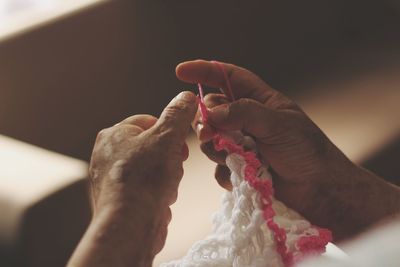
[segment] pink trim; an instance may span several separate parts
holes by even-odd
[[[311,254],[320,254],[324,252],[325,252],[325,248],[328,242],[332,241],[332,234],[330,230],[322,228],[318,228],[318,231],[319,235],[317,236],[304,236],[300,238],[296,241],[296,246],[302,254],[310,255]]]
[[[242,156],[246,163],[244,171],[244,179],[260,194],[263,205],[263,215],[268,227],[273,234],[276,245],[276,249],[280,256],[285,266],[293,266],[293,254],[288,249],[286,245],[286,231],[276,223],[274,221],[275,212],[272,206],[273,189],[271,180],[261,180],[257,178],[257,172],[261,164],[257,158],[255,153],[251,151],[244,151],[243,147],[242,147],[223,137],[218,134],[214,137],[214,146],[217,151],[225,150],[229,153],[234,153]]]
[[[319,236],[303,236],[296,241],[296,246],[301,253],[301,255],[294,257],[292,252],[287,249],[286,242],[287,236],[285,230],[278,225],[274,220],[276,213],[272,206],[272,201],[274,194],[272,182],[270,179],[261,180],[257,178],[257,172],[261,166],[261,163],[254,152],[250,151],[245,151],[243,147],[224,137],[217,133],[213,138],[214,146],[217,151],[225,150],[229,153],[234,153],[242,156],[246,163],[244,170],[244,179],[260,194],[262,203],[263,215],[267,225],[273,234],[276,245],[276,249],[280,256],[285,267],[289,267],[303,258],[303,256],[323,253],[328,242],[332,241],[332,233],[329,229],[318,228]],[[208,121],[208,111],[204,103],[204,93],[200,82],[198,85],[200,97],[199,106],[202,119],[204,123]],[[220,68],[224,75],[227,86],[227,95],[233,102],[234,98],[229,78],[222,63],[216,61],[212,61]]]

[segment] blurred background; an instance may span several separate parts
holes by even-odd
[[[229,0],[208,1],[176,0],[119,1],[83,0],[0,0],[0,266],[64,266],[91,218],[86,186],[87,164],[97,132],[133,114],[144,113],[158,115],[164,106],[181,90],[194,90],[195,86],[181,83],[175,78],[174,67],[181,61],[200,58],[230,62],[252,70],[274,87],[295,100],[341,149],[354,161],[375,172],[386,180],[400,185],[400,168],[398,162],[400,152],[400,2],[395,0],[368,1],[344,0],[327,1],[315,0],[293,1],[271,0],[249,1]],[[188,140],[191,151],[177,204],[173,206],[174,217],[165,249],[158,257],[155,264],[182,256],[193,241],[202,237],[209,231],[211,213],[218,208],[221,191],[213,180],[213,165],[200,153],[196,139],[192,135]],[[188,210],[196,210],[196,214],[187,217]]]

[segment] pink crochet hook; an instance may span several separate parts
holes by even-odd
[[[205,107],[204,98],[204,92],[201,84],[199,83],[197,83],[200,97],[199,106],[200,112],[202,119],[203,123],[206,123],[208,119],[208,111],[206,105]]]
[[[213,63],[220,69],[224,77],[225,82],[226,86],[226,92],[223,91],[231,101],[235,100],[233,93],[232,87],[228,76],[224,66],[221,62],[215,61],[210,61]],[[199,106],[202,119],[203,122],[207,122],[208,118],[208,111],[205,105],[204,100],[204,91],[201,84],[197,83],[200,97]]]

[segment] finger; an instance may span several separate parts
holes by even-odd
[[[228,167],[221,165],[217,165],[215,171],[215,177],[219,185],[227,190],[232,191],[233,186],[232,185],[230,178],[231,173]]]
[[[206,123],[203,123],[201,118],[199,115],[199,111],[192,125],[193,128],[196,133],[199,140],[203,142],[207,142],[211,140],[215,134],[216,133],[215,128]],[[229,101],[225,95],[212,93],[205,96],[204,101],[205,105],[209,108],[212,108],[218,105],[229,103]]]
[[[211,93],[209,94],[207,94],[204,98],[204,102],[207,107],[208,108],[212,108],[219,105],[226,104],[230,102],[226,95],[221,94]]]
[[[232,87],[232,92],[235,98],[236,99],[245,98],[249,98],[260,102],[266,104],[270,102],[276,105],[285,104],[292,104],[292,102],[277,91],[273,89],[256,75],[248,70],[231,64],[221,63],[226,72]],[[227,91],[227,87],[224,74],[218,66],[218,65],[212,62],[203,60],[196,60],[194,61],[190,61],[179,64],[176,69],[176,74],[179,79],[185,82],[194,83],[201,83],[213,87],[221,88],[226,95]]]
[[[200,147],[203,153],[206,154],[207,157],[218,164],[222,165],[226,165],[225,161],[226,159],[227,153],[225,150],[217,151],[214,148],[214,143],[211,141],[200,144]]]
[[[212,94],[207,94],[204,98],[204,103],[208,109],[211,108],[212,108],[218,105],[225,104],[230,102],[225,95],[221,94],[210,93]],[[198,110],[192,125],[193,129],[196,130],[196,126],[200,123],[203,124],[203,122],[201,116],[200,110]]]
[[[160,224],[159,223],[156,230],[155,230],[157,234],[155,237],[151,250],[150,254],[154,256],[160,252],[163,248],[165,244],[168,233],[168,225],[170,222],[172,218],[172,212],[170,208],[168,208],[164,211],[162,211],[162,218],[163,218]]]
[[[204,143],[204,142],[208,142],[212,140],[213,137],[215,136],[216,132],[215,128],[209,125],[208,123],[204,124],[202,122],[198,122],[195,127],[194,129],[196,133],[199,140]]]
[[[171,101],[163,111],[159,119],[155,125],[155,129],[161,132],[167,133],[180,140],[183,142],[189,132],[190,126],[193,120],[197,110],[197,104],[198,106],[197,97],[191,92],[186,91],[181,93]]]
[[[177,189],[173,191],[168,198],[167,200],[166,198],[166,204],[167,202],[168,206],[172,206],[175,202],[176,204],[176,202],[178,198],[178,191]]]
[[[118,124],[116,125],[126,124],[138,126],[144,130],[146,130],[150,128],[157,122],[157,118],[153,116],[145,114],[140,114],[138,115],[134,115],[127,118],[122,121]]]
[[[234,131],[235,130],[243,130],[248,133],[257,138],[262,139],[273,133],[277,133],[286,122],[282,117],[281,113],[277,111],[269,109],[258,102],[250,99],[241,99],[239,100],[228,104],[217,106],[209,111],[209,123],[218,129]]]

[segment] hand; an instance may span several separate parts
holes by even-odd
[[[167,207],[175,202],[179,183],[183,175],[183,162],[188,156],[188,149],[185,140],[197,109],[197,101],[193,93],[183,92],[173,99],[163,112],[159,120],[149,115],[135,115],[110,128],[101,131],[98,135],[93,151],[90,167],[90,173],[92,184],[93,199],[95,204],[95,211],[105,206],[120,203],[128,203],[126,198],[140,198]]]
[[[303,210],[308,201],[299,202],[298,199],[306,200],[311,197],[313,188],[317,182],[331,171],[329,164],[332,159],[348,162],[341,152],[335,147],[323,133],[295,103],[270,87],[254,74],[247,70],[230,64],[224,64],[232,85],[233,93],[237,100],[230,104],[224,94],[208,94],[205,98],[205,103],[209,110],[209,124],[204,124],[198,116],[193,125],[202,143],[201,145],[203,152],[218,164],[216,174],[217,181],[226,188],[230,188],[229,174],[225,165],[225,154],[214,150],[211,139],[216,129],[225,130],[240,130],[255,138],[259,152],[265,162],[270,165],[274,173],[274,183],[277,197],[297,210]],[[221,88],[226,91],[224,76],[220,69],[214,64],[206,61],[193,61],[180,64],[176,70],[178,78],[184,81],[194,83],[200,82],[210,86]]]
[[[93,197],[96,210],[106,205],[113,204],[122,198],[140,194],[154,202],[161,202],[171,204],[176,200],[178,184],[183,175],[182,162],[188,158],[188,149],[185,140],[197,109],[197,101],[195,95],[190,92],[183,92],[173,99],[163,112],[159,120],[151,115],[135,115],[126,119],[112,127],[99,131],[91,158],[90,169]]]
[[[215,152],[211,139],[216,130],[241,130],[246,134],[254,137],[259,152],[263,160],[270,165],[273,176],[276,197],[290,207],[298,211],[314,223],[321,226],[331,226],[330,217],[323,215],[329,209],[321,203],[326,203],[330,195],[329,190],[335,191],[336,185],[349,177],[356,176],[359,168],[346,158],[343,153],[339,150],[295,103],[269,86],[253,73],[245,69],[229,64],[224,64],[230,80],[236,101],[230,103],[223,94],[210,94],[206,96],[205,103],[209,110],[209,124],[203,124],[198,116],[193,125],[201,142],[202,149],[208,157],[217,163],[216,174],[217,181],[226,188],[230,190],[229,170],[225,165],[225,152]],[[227,91],[223,73],[216,65],[211,62],[199,60],[179,64],[176,70],[177,77],[183,81],[191,83],[200,83]]]
[[[183,162],[188,156],[188,148],[185,141],[197,109],[197,100],[195,94],[188,92],[183,92],[171,101],[162,113],[159,119],[149,115],[135,115],[110,128],[103,130],[98,134],[92,155],[90,166],[90,173],[94,211],[94,218],[89,229],[71,261],[71,266],[150,266],[152,259],[163,247],[167,232],[167,226],[171,218],[171,213],[169,206],[176,200],[178,185],[183,175]]]

